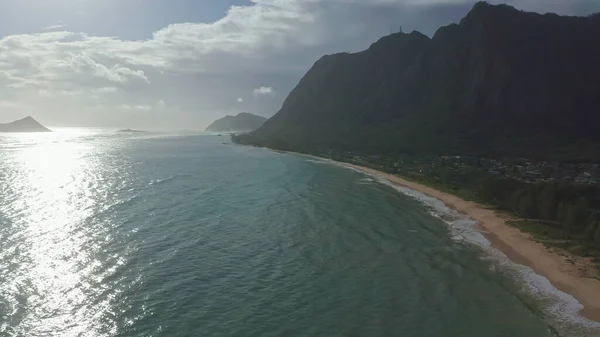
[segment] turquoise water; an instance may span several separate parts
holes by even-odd
[[[227,144],[228,138],[207,135],[117,134],[108,131],[73,130],[44,135],[0,135],[0,336],[512,336],[554,336],[556,330],[562,335],[582,336],[593,333],[589,325],[565,314],[568,303],[557,306],[557,300],[531,292],[527,282],[504,261],[467,239],[475,233],[455,230],[470,223],[453,217],[430,202],[422,202],[360,173],[298,156]]]

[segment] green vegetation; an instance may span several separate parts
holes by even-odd
[[[399,174],[467,199],[494,206],[524,219],[513,224],[525,231],[533,234],[537,240],[549,246],[558,247],[582,256],[600,257],[600,199],[600,186],[578,184],[566,182],[542,182],[530,183],[492,175],[476,166],[454,166],[446,164],[442,164],[421,168],[403,168]]]
[[[390,166],[390,159],[379,157],[375,160],[345,160],[368,166],[390,173],[398,174],[406,178],[458,196],[464,199],[486,204],[515,215],[524,220],[512,223],[527,232],[534,233],[534,237],[545,244],[564,249],[579,255],[600,258],[600,184],[579,184],[570,182],[550,181],[527,182],[491,174],[482,167],[481,158],[469,158],[458,161],[443,158],[407,158],[397,159]]]
[[[480,175],[465,180],[460,187],[474,193],[476,201],[492,205],[516,215],[524,220],[520,228],[525,229],[529,232],[535,232],[540,240],[547,243],[552,242],[560,242],[561,249],[576,250],[579,255],[600,257],[600,233],[599,210],[590,206],[600,204],[600,190],[598,186],[551,182],[533,184]]]

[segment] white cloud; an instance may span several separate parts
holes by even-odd
[[[57,93],[64,96],[68,96],[73,97],[78,96],[84,94],[84,91],[82,90],[61,90],[57,92]]]
[[[112,82],[123,83],[135,78],[150,82],[141,67],[155,68],[159,71],[170,70],[181,70],[207,72],[230,70],[231,66],[246,67],[256,58],[260,58],[270,50],[282,50],[289,45],[314,45],[318,39],[318,35],[310,34],[310,27],[317,17],[315,12],[308,9],[314,0],[255,0],[252,6],[232,6],[225,17],[211,24],[199,23],[182,23],[172,24],[155,32],[150,40],[124,40],[112,37],[91,36],[83,33],[46,31],[38,34],[26,34],[9,36],[0,40],[0,51],[6,51],[0,60],[0,69],[10,69],[17,65],[26,66],[28,74],[19,77],[22,87],[32,83],[24,80],[41,79],[56,79],[59,75],[85,74],[104,78]],[[58,29],[60,25],[53,25],[46,28]]]
[[[92,91],[93,93],[98,94],[103,94],[114,93],[118,91],[119,90],[115,87],[100,87],[102,88],[94,89]]]
[[[237,99],[238,104],[239,103],[243,103],[244,101],[244,99],[240,97],[238,98]]]
[[[261,87],[253,90],[253,94],[256,96],[261,95],[270,95],[274,94],[274,89],[271,87]]]
[[[137,105],[134,107],[138,110],[146,111],[150,111],[152,108],[152,106],[146,105]]]
[[[166,102],[164,100],[160,99],[161,100],[157,101],[156,106],[160,108],[165,108],[166,106]]]
[[[117,108],[120,110],[135,110],[148,111],[152,110],[152,106],[148,105],[136,105],[122,104]]]
[[[65,27],[59,24],[54,24],[56,25],[52,25],[42,28],[43,31],[48,31],[59,30]]]
[[[0,100],[0,107],[3,108],[19,108],[22,106],[19,103],[6,100]]]
[[[121,83],[125,83],[133,79],[140,79],[147,83],[150,83],[143,70],[135,70],[116,64],[111,67],[109,67],[93,59],[85,53],[75,55],[71,55],[71,57],[66,60],[69,63],[70,67],[76,74],[81,73],[87,73],[97,77],[104,78],[112,82]],[[65,64],[64,63],[58,66],[64,68]]]

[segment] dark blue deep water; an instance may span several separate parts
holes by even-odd
[[[478,245],[456,238],[447,223],[426,204],[362,174],[299,156],[228,144],[227,137],[204,135],[122,134],[93,130],[63,130],[49,135],[0,135],[0,336],[436,336],[500,336],[520,337],[566,335],[584,336],[588,330],[581,323],[570,325],[549,314],[554,305],[526,290],[530,288]]]

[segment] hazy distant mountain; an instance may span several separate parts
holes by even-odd
[[[147,131],[131,129],[121,129],[123,130],[119,130],[116,132],[123,133],[147,133]]]
[[[0,124],[0,132],[48,132],[52,131],[42,125],[34,119],[29,116],[27,117],[10,123],[4,124]]]
[[[364,51],[353,54],[344,53],[321,57],[301,80],[285,101],[280,111],[255,132],[237,138],[238,142],[299,151],[346,150],[367,153],[447,154],[538,157],[544,159],[571,160],[600,160],[600,14],[584,17],[572,17],[524,12],[506,5],[491,5],[480,1],[459,23],[440,28],[431,39],[418,32],[393,34],[382,38]]]
[[[257,129],[263,125],[267,119],[267,118],[260,116],[255,115],[248,113],[242,112],[236,116],[232,116],[228,115],[222,118],[217,120],[207,127],[205,131],[216,132],[249,132]]]

